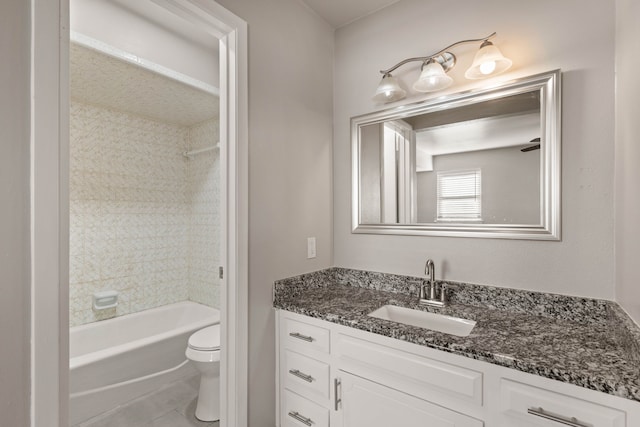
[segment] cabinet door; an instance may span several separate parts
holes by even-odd
[[[344,372],[340,372],[341,381],[342,417],[342,427],[387,427],[391,426],[414,427],[482,427],[484,423],[480,421],[384,386]]]

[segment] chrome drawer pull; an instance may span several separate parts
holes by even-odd
[[[309,418],[307,418],[301,415],[296,411],[291,411],[287,414],[291,417],[304,424],[308,426],[311,426],[315,423]]]
[[[314,381],[314,379],[312,376],[305,374],[300,371],[296,369],[292,369],[288,371],[290,372],[289,373],[306,381],[310,383]]]
[[[310,336],[303,335],[299,333],[295,332],[291,332],[293,333],[289,333],[290,336],[307,342],[313,342],[314,340],[314,338]]]
[[[556,415],[550,413],[545,411],[541,406],[537,408],[530,408],[527,410],[528,414],[536,416],[556,422],[562,424],[574,427],[589,427],[589,425],[580,422],[574,417],[564,417]]]
[[[339,406],[342,402],[341,397],[341,392],[342,388],[341,385],[341,381],[339,378],[335,378],[334,381],[334,410],[337,411],[339,410]],[[339,391],[340,389],[340,393],[339,395]]]

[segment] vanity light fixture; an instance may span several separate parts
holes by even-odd
[[[478,79],[496,75],[505,71],[511,67],[512,61],[504,57],[498,48],[488,40],[496,36],[495,32],[484,38],[459,41],[431,55],[406,59],[386,70],[379,71],[383,76],[372,100],[379,102],[386,103],[403,99],[406,95],[406,91],[401,88],[396,78],[391,73],[403,65],[412,62],[422,61],[421,72],[419,78],[413,85],[414,90],[420,92],[432,92],[442,90],[448,87],[453,83],[453,79],[446,74],[456,65],[456,56],[448,50],[461,44],[482,42],[480,48],[475,57],[471,67],[465,72],[465,77],[469,79]]]
[[[383,75],[381,83],[379,84],[374,97],[375,100],[381,102],[391,102],[396,101],[402,99],[406,96],[406,91],[400,87],[398,82],[396,78],[389,73]]]

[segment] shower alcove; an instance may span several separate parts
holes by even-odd
[[[177,305],[186,313],[201,313],[196,323],[201,326],[219,321],[220,283],[218,268],[221,263],[220,232],[219,101],[215,87],[204,91],[205,83],[198,87],[166,76],[107,54],[84,43],[73,42],[70,47],[70,275],[69,279],[71,425],[77,423],[158,386],[157,378],[145,388],[136,379],[174,368],[183,359],[188,333],[177,334],[184,344],[173,342],[165,348],[160,346],[157,351],[176,353],[157,366],[138,361],[139,366],[116,366],[115,370],[129,372],[123,377],[101,372],[88,372],[81,360],[93,358],[86,353],[104,352],[108,342],[115,341],[113,336],[93,337],[92,341],[105,344],[91,347],[86,345],[87,336],[102,330],[111,335],[120,333],[117,328],[91,328],[91,323],[130,315],[133,323],[122,322],[119,330],[143,328],[136,313],[189,302],[196,305]],[[94,293],[107,290],[118,292],[118,306],[97,311],[91,302]],[[194,372],[186,367],[166,375],[167,381]],[[176,331],[184,328],[180,314],[165,328]],[[104,377],[99,383],[84,381],[76,375],[81,364],[83,377]],[[135,357],[124,355],[119,363],[135,363]],[[107,406],[88,403],[93,396],[95,402],[108,402]],[[80,411],[73,398],[82,403]],[[112,397],[106,398],[104,392],[110,392]]]

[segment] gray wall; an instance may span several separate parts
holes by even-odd
[[[508,147],[506,148],[433,156],[433,171],[417,173],[418,222],[434,222],[437,214],[437,172],[474,169],[481,168],[482,216],[484,223],[497,224],[540,224],[540,186],[539,182],[540,151],[521,152],[519,147]]]
[[[3,60],[0,69],[0,139],[2,151],[0,158],[0,296],[0,384],[0,425],[10,427],[29,426],[29,286],[29,77],[29,56],[30,48],[29,25],[30,13],[29,2],[22,0],[3,0],[0,4],[0,56]]]
[[[640,162],[640,103],[637,96],[640,91],[640,83],[637,77],[637,71],[640,66],[640,53],[637,44],[640,39],[640,27],[637,20],[640,15],[640,4],[635,0],[617,0],[616,65],[616,163],[615,202],[616,224],[616,243],[615,247],[616,263],[616,298],[632,317],[640,324],[640,270],[637,265],[640,255],[640,170],[638,166]]]
[[[334,259],[337,266],[357,268],[403,274],[422,275],[425,258],[434,258],[438,278],[609,299],[614,299],[613,179],[614,173],[614,55],[615,14],[614,3],[608,0],[591,0],[588,7],[580,0],[522,2],[507,0],[461,0],[453,2],[446,0],[405,0],[336,30],[334,98]],[[456,83],[445,92],[418,95],[411,91],[406,103],[481,86],[559,68],[563,70],[562,177],[562,242],[552,242],[457,238],[351,234],[350,145],[349,118],[395,105],[377,106],[370,100],[380,79],[378,71],[403,59],[432,52],[459,40],[483,36],[497,30],[495,42],[514,63],[513,70],[489,80],[469,81],[463,77],[478,47],[469,45],[455,50],[459,64],[449,73]],[[395,74],[407,89],[419,74],[418,67],[405,66]]]
[[[254,427],[267,427],[275,424],[275,351],[274,314],[271,303],[273,280],[332,266],[332,215],[331,194],[333,30],[298,0],[220,0],[222,5],[248,22],[249,42],[249,359],[249,426]],[[309,235],[317,237],[317,259],[306,260],[306,239]]]

